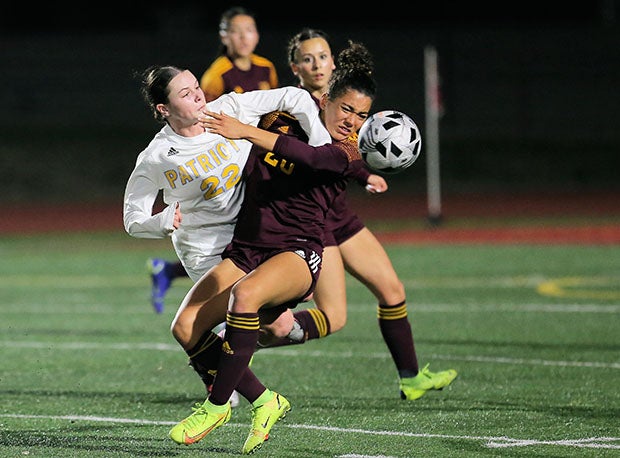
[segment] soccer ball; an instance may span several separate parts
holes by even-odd
[[[415,122],[407,115],[401,112],[393,110],[384,110],[371,115],[364,123],[358,132],[358,146],[362,158],[372,170],[387,174],[399,173],[413,164],[421,153],[421,135]]]

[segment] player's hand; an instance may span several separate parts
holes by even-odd
[[[178,229],[180,227],[182,220],[182,214],[180,208],[180,206],[177,202],[173,219],[173,225],[174,229]]]
[[[247,125],[235,118],[227,115],[224,113],[217,113],[209,111],[205,111],[205,118],[199,118],[199,121],[208,132],[219,134],[227,138],[234,139],[240,139],[245,137]]]
[[[385,179],[381,176],[374,174],[369,175],[365,189],[370,193],[374,194],[375,193],[381,193],[387,191],[388,185]]]

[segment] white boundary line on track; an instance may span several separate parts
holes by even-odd
[[[353,428],[344,428],[324,426],[282,423],[278,426],[296,429],[303,429],[367,435],[390,436],[435,439],[450,439],[474,441],[483,441],[486,448],[502,448],[538,445],[563,446],[568,447],[602,449],[620,449],[620,437],[595,437],[579,439],[566,439],[555,441],[531,439],[518,439],[506,437],[454,435],[403,432],[397,431],[377,431]],[[31,419],[45,419],[75,421],[105,422],[112,423],[150,425],[174,425],[178,422],[107,417],[64,415],[55,416],[11,414],[0,414],[4,418]],[[229,423],[225,426],[240,427],[246,427],[247,425]]]
[[[134,351],[138,350],[155,351],[180,351],[177,345],[158,343],[115,343],[111,344],[76,342],[65,343],[43,342],[22,342],[0,341],[0,348],[29,348],[55,350],[71,350],[81,349]],[[571,361],[513,358],[493,356],[468,356],[429,354],[428,358],[453,361],[466,361],[496,364],[507,364],[537,366],[577,367],[589,368],[620,369],[620,363],[588,361]],[[374,353],[356,354],[352,352],[329,352],[317,350],[309,351],[290,349],[278,348],[260,350],[260,354],[287,357],[295,356],[329,358],[349,358],[353,357],[379,359],[389,359],[389,353]]]

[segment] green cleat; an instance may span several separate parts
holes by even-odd
[[[457,372],[452,369],[435,373],[430,371],[427,364],[415,377],[405,378],[400,378],[400,397],[404,400],[415,400],[421,398],[428,390],[440,390],[449,385],[457,377]]]
[[[171,429],[168,436],[175,442],[179,444],[190,445],[199,441],[212,431],[228,422],[231,416],[231,407],[229,402],[222,406],[213,405],[208,399],[202,404],[198,403],[192,408],[194,412]]]
[[[242,454],[250,454],[259,449],[262,445],[269,437],[269,433],[274,424],[279,420],[285,417],[287,412],[291,410],[290,402],[281,395],[273,391],[269,391],[271,397],[267,402],[257,407],[252,407],[252,428],[243,446]]]

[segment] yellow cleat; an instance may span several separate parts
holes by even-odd
[[[457,372],[452,369],[434,373],[428,370],[428,364],[414,377],[400,379],[400,395],[402,400],[415,400],[421,398],[428,390],[440,390],[449,385],[457,377]]]
[[[243,447],[242,454],[250,454],[259,449],[262,445],[269,437],[269,433],[274,424],[279,420],[285,417],[287,412],[291,410],[290,402],[281,395],[270,390],[271,397],[268,401],[261,405],[252,409],[252,427]]]
[[[190,445],[199,441],[214,430],[228,422],[231,416],[231,407],[229,402],[222,406],[213,405],[208,399],[203,404],[197,403],[193,409],[194,412],[171,429],[168,436],[175,442],[179,444]]]

